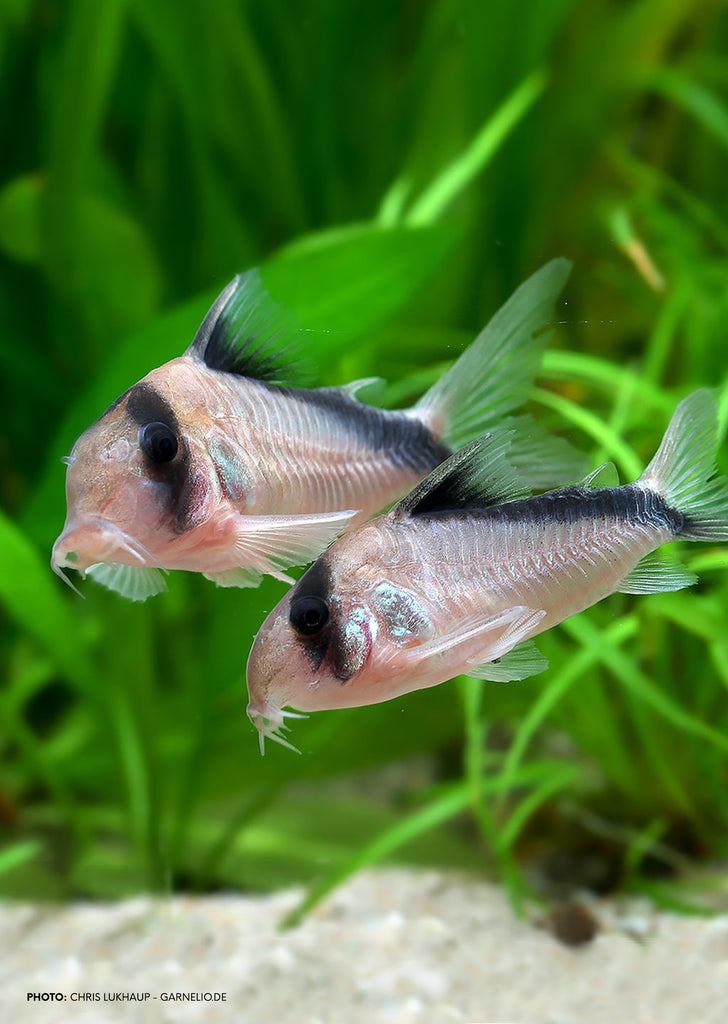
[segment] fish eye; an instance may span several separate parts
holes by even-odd
[[[178,452],[178,440],[174,433],[167,424],[160,422],[151,422],[146,424],[141,428],[139,436],[139,444],[145,456],[155,463],[166,463],[172,461]]]
[[[324,627],[329,617],[329,610],[327,604],[320,598],[316,596],[303,596],[293,600],[291,604],[289,620],[294,629],[301,635],[307,636],[316,634]]]

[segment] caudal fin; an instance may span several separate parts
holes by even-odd
[[[553,259],[523,283],[449,369],[417,403],[415,409],[450,447],[459,449],[490,429],[506,415],[526,403],[535,378],[540,369],[549,323],[553,322],[555,303],[570,273],[571,263],[564,258]],[[585,471],[585,457],[562,439],[551,437],[528,415],[507,421],[514,434],[510,456],[530,486],[540,488],[556,486],[579,478]]]
[[[700,389],[687,397],[679,404],[672,418],[659,449],[640,478],[640,483],[660,494],[670,506],[685,515],[685,524],[679,535],[685,539],[699,541],[717,541],[728,540],[728,479],[716,475],[715,455],[719,439],[716,393],[709,389]]]

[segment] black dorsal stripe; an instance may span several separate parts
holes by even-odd
[[[537,527],[552,524],[571,525],[588,520],[618,520],[624,523],[633,523],[656,529],[667,529],[677,537],[686,523],[682,513],[670,506],[661,495],[634,484],[619,487],[602,489],[588,489],[577,486],[569,487],[526,498],[480,508],[469,505],[463,508],[434,509],[428,514],[434,518],[465,518],[502,523],[515,523]]]
[[[294,401],[319,409],[333,420],[341,431],[361,441],[373,452],[386,453],[394,465],[420,473],[428,473],[451,455],[450,449],[435,438],[425,424],[399,411],[383,410],[360,402],[339,388],[308,389],[289,387],[281,387],[276,390]]]
[[[587,489],[577,486],[565,488],[502,506],[491,511],[500,514],[503,521],[527,520],[534,523],[557,523],[561,525],[571,525],[587,519],[608,519],[648,526],[659,529],[667,528],[674,534],[679,533],[683,523],[683,515],[668,505],[664,498],[655,492],[632,484],[619,487],[600,489]]]

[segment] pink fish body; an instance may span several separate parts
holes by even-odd
[[[714,397],[704,389],[680,403],[657,454],[636,483],[620,487],[594,487],[596,474],[582,484],[529,498],[518,497],[517,477],[505,460],[509,437],[498,431],[453,456],[388,513],[334,542],[266,618],[255,640],[248,663],[249,715],[261,733],[289,745],[281,735],[287,707],[310,711],[376,703],[465,674],[495,681],[523,678],[548,667],[530,638],[617,591],[644,593],[679,589],[696,581],[692,573],[650,557],[658,547],[676,538],[701,541],[728,540],[728,482],[713,478],[717,423]]]
[[[307,389],[279,384],[278,350],[296,333],[282,310],[268,298],[255,271],[237,277],[215,302],[186,354],[152,371],[120,397],[77,441],[67,461],[67,519],[51,557],[54,570],[71,567],[136,600],[165,588],[160,570],[177,569],[200,572],[224,586],[256,585],[264,572],[284,577],[283,569],[311,561],[356,518],[359,522],[394,501],[481,429],[525,400],[540,362],[543,340],[534,333],[547,322],[570,267],[565,260],[554,260],[525,283],[457,362],[411,410],[389,411],[367,406],[354,397],[356,387]],[[544,436],[528,416],[515,419],[517,458],[535,468],[535,483],[545,486],[573,471],[573,455],[564,442]]]

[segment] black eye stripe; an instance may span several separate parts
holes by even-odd
[[[296,632],[304,636],[314,636],[322,630],[328,621],[329,617],[329,607],[323,599],[315,595],[306,595],[294,598],[291,604],[289,616],[290,623]]]
[[[176,456],[179,446],[178,440],[174,432],[166,423],[155,421],[146,424],[140,429],[139,436],[140,447],[145,456],[155,464],[162,464],[171,462]]]
[[[179,426],[173,409],[169,402],[151,385],[144,382],[139,382],[127,391],[127,411],[137,425],[141,427],[152,422],[162,422],[168,425],[175,433],[179,433]]]

